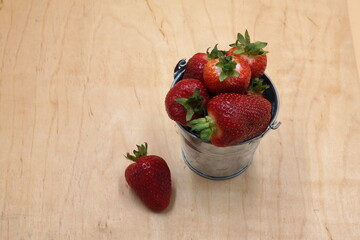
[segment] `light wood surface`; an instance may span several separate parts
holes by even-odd
[[[354,48],[355,52],[355,56],[357,60],[357,64],[358,74],[360,71],[360,26],[360,15],[358,14],[360,10],[360,1],[356,0],[348,0],[348,11],[350,23],[351,30],[353,38]]]
[[[360,239],[360,113],[359,76],[357,72],[353,38],[357,40],[359,16],[354,13],[355,0],[345,1],[333,0],[307,1],[202,1],[62,0],[44,1],[2,0],[0,7],[0,239],[290,239]],[[269,51],[267,72],[275,82],[281,97],[279,120],[284,122],[279,129],[271,132],[262,140],[250,168],[237,178],[224,181],[211,181],[194,174],[183,162],[180,151],[180,141],[175,124],[167,117],[164,107],[164,98],[172,80],[173,68],[179,59],[207,49],[217,43],[222,48],[233,42],[237,32],[242,32],[247,28],[255,40],[267,41]],[[124,181],[124,171],[129,163],[122,155],[145,141],[149,144],[149,152],[166,158],[172,174],[173,194],[171,204],[165,212],[155,214],[143,206]]]

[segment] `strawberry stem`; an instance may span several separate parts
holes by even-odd
[[[237,39],[235,43],[229,45],[229,46],[234,47],[238,48],[232,52],[235,54],[245,54],[255,56],[267,54],[269,52],[263,50],[267,45],[267,43],[258,41],[251,43],[249,34],[247,30],[245,32],[245,36],[244,36],[240,33],[237,34]]]
[[[270,88],[270,85],[266,84],[263,83],[263,79],[259,78],[256,77],[256,78],[251,79],[251,81],[248,88],[247,92],[250,93],[259,94],[263,94],[263,93],[266,89]]]
[[[125,158],[126,158],[135,162],[140,158],[144,156],[147,156],[147,150],[148,146],[146,142],[144,143],[146,144],[136,145],[137,146],[137,150],[134,150],[133,153],[135,155],[132,155],[128,153],[125,156],[124,154]]]
[[[218,50],[217,45],[219,44],[216,44],[212,50],[210,51],[212,52],[209,52],[210,46],[207,50],[207,52],[206,50],[208,60],[211,60],[219,58],[221,55],[225,55],[226,52],[222,50]]]
[[[204,141],[210,141],[211,138],[216,129],[216,125],[212,117],[208,116],[205,116],[207,117],[195,119],[188,123],[188,125],[191,129],[191,131],[193,131],[199,134],[200,139]]]
[[[179,98],[175,99],[175,101],[182,105],[185,109],[187,112],[186,117],[186,121],[190,121],[194,114],[197,113],[202,113],[202,115],[205,111],[205,109],[202,105],[204,98],[204,97],[199,94],[200,92],[200,88],[196,88],[192,96],[188,98]]]
[[[232,56],[230,54],[229,56],[221,55],[219,58],[219,62],[215,65],[223,70],[221,71],[219,79],[221,83],[222,82],[227,78],[231,76],[239,77],[239,73],[236,70],[236,68],[237,62],[232,60]]]

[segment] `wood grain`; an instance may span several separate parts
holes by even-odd
[[[360,47],[358,46],[360,42],[360,30],[358,26],[360,25],[360,17],[357,13],[360,8],[360,2],[356,0],[348,0],[348,12],[353,41],[354,45],[355,55],[357,62],[357,64],[358,74],[360,70]]]
[[[192,1],[68,0],[40,1],[4,0],[0,10],[0,239],[308,239],[360,239],[360,168],[359,161],[360,123],[360,87],[346,2],[337,0],[301,1]],[[212,181],[199,177],[187,168],[181,157],[179,136],[174,123],[168,119],[164,107],[164,98],[171,83],[173,67],[179,59],[207,49],[217,43],[222,48],[233,42],[237,32],[243,32],[246,27],[255,39],[269,42],[268,73],[275,82],[281,97],[280,119],[283,123],[279,129],[270,133],[262,140],[251,167],[241,176],[225,181]],[[171,206],[164,213],[154,213],[145,208],[125,183],[123,173],[129,162],[124,159],[123,154],[133,149],[135,145],[147,141],[151,152],[166,158],[171,170],[173,183],[173,194]]]

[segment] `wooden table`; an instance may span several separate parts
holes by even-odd
[[[359,76],[357,71],[352,34],[359,36],[357,12],[344,1],[334,0],[324,1],[220,1],[62,0],[45,1],[1,0],[0,8],[0,239],[272,239],[360,239],[360,113]],[[175,123],[168,118],[164,108],[164,98],[173,79],[173,69],[178,60],[206,49],[216,43],[222,48],[233,42],[237,32],[243,32],[247,28],[254,39],[268,42],[268,74],[274,81],[282,98],[279,119],[284,124],[276,131],[272,131],[262,140],[250,168],[240,176],[227,181],[211,181],[196,175],[185,165],[180,152],[180,140]],[[173,196],[169,208],[161,213],[154,213],[145,208],[124,181],[124,171],[129,163],[122,155],[145,141],[149,143],[149,152],[166,158],[172,174]],[[351,0],[349,5],[359,7],[355,0]],[[351,26],[347,13],[352,13]]]

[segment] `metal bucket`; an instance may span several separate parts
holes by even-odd
[[[198,174],[206,178],[220,180],[228,179],[236,176],[240,174],[248,168],[252,162],[253,156],[260,142],[260,139],[271,129],[277,129],[281,124],[281,122],[277,122],[276,119],[279,109],[279,99],[277,91],[274,85],[268,76],[265,73],[263,77],[265,83],[271,86],[264,93],[265,98],[269,100],[272,105],[272,117],[268,126],[264,132],[258,136],[236,145],[227,147],[217,147],[209,142],[205,142],[195,135],[190,132],[188,128],[178,124],[179,129],[181,136],[183,158],[188,167]],[[174,81],[171,86],[172,87],[183,78],[186,64],[186,60],[182,59],[176,66],[174,70]]]

